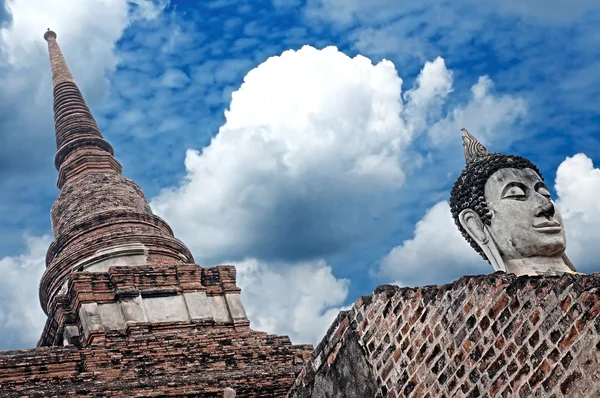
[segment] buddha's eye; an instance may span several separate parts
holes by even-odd
[[[549,199],[551,198],[550,192],[548,191],[546,187],[540,186],[537,190],[538,193],[545,197]]]
[[[525,200],[526,196],[525,192],[521,187],[517,186],[512,186],[506,190],[502,195],[502,199],[506,199]]]

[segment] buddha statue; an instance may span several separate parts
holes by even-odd
[[[461,125],[466,166],[452,187],[450,198],[451,211],[456,225],[472,247],[498,271],[520,275],[556,275],[575,272],[575,268],[565,253],[566,239],[562,217],[552,200],[550,193],[537,167],[527,159],[519,156],[491,153]]]

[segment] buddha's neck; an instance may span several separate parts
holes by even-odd
[[[562,257],[545,257],[539,256],[537,257],[533,257],[518,259],[505,260],[505,264],[508,273],[513,273],[517,275],[558,275],[564,273],[572,273],[572,271],[565,262]]]

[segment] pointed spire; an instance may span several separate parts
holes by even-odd
[[[54,99],[54,114],[57,150],[55,161],[56,167],[59,171],[58,187],[61,188],[68,180],[99,170],[111,173],[121,173],[121,166],[113,157],[114,152],[110,144],[105,141],[95,120],[72,76],[61,50],[56,40],[57,36],[55,32],[49,29],[44,33],[44,39],[47,40],[52,76]]]
[[[56,33],[48,28],[47,32],[43,35],[48,44],[49,53],[52,72],[53,87],[56,87],[62,83],[67,82],[75,83],[72,75],[67,65],[61,50],[56,41],[57,36]]]
[[[470,164],[478,158],[490,154],[489,150],[488,150],[476,139],[471,135],[463,125],[459,123],[461,128],[462,133],[465,161],[468,166]]]

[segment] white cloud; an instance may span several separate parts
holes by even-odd
[[[568,158],[561,163],[557,170],[555,187],[559,198],[557,204],[563,216],[567,233],[567,253],[577,269],[583,272],[600,272],[600,265],[597,260],[600,254],[597,243],[600,239],[600,203],[598,199],[600,195],[600,169],[594,167],[591,159],[581,153]]]
[[[442,109],[452,90],[452,75],[441,58],[425,64],[413,88],[401,96],[401,78],[388,60],[375,65],[362,56],[351,58],[332,47],[320,50],[308,46],[269,59],[248,73],[241,88],[234,92],[225,123],[203,152],[188,150],[185,162],[187,174],[180,186],[164,191],[151,202],[153,209],[170,223],[179,238],[188,244],[201,264],[253,258],[237,264],[243,298],[254,328],[292,336],[293,341],[317,343],[346,300],[348,281],[336,279],[326,262],[312,260],[333,253],[342,253],[358,239],[373,239],[390,217],[404,179],[406,163],[415,163],[408,148],[417,135],[440,118]],[[392,253],[386,261],[381,274],[389,279],[411,284],[427,283],[444,274],[451,280],[466,272],[475,273],[487,272],[489,266],[462,240],[451,219],[446,203],[434,207],[417,229],[417,237]],[[472,104],[465,105],[466,109],[496,98],[488,91],[489,81],[484,79],[474,86]],[[448,255],[463,259],[463,265],[449,271],[445,260]]]
[[[173,89],[185,87],[189,83],[190,79],[182,70],[178,69],[171,68],[171,69],[166,70],[160,78],[160,84],[164,87]]]
[[[165,8],[170,4],[170,0],[127,0],[130,5],[133,5],[133,11],[131,14],[134,19],[138,19],[139,18],[149,20],[156,19]]]
[[[13,257],[5,257],[0,260],[0,299],[0,334],[3,348],[34,348],[41,334],[46,318],[40,306],[38,290],[40,279],[45,268],[45,253],[52,239],[48,236],[38,237],[25,236],[27,249],[24,254]]]
[[[495,96],[493,92],[494,83],[488,76],[482,76],[475,85],[471,86],[471,98],[467,104],[456,108],[450,112],[446,118],[436,123],[429,129],[428,133],[434,146],[446,145],[449,140],[457,141],[459,123],[464,124],[467,129],[475,134],[484,145],[502,140],[501,144],[506,146],[517,137],[514,132],[508,132],[510,127],[527,114],[527,105],[523,98],[510,95]]]
[[[238,284],[242,289],[242,299],[254,330],[261,330],[282,335],[288,335],[295,344],[306,343],[317,345],[339,312],[347,297],[349,280],[336,278],[332,273],[331,267],[321,260],[290,265],[260,262],[254,258],[236,264]]]
[[[441,57],[437,57],[433,62],[426,62],[422,70],[417,79],[417,86],[414,90],[409,90],[405,95],[408,104],[405,111],[405,117],[410,126],[416,131],[420,131],[426,126],[428,121],[432,118],[439,118],[442,106],[445,100],[452,91],[452,73],[447,69],[444,61]]]
[[[79,84],[86,84],[90,80],[97,82],[104,78],[104,71],[115,67],[117,59],[114,53],[114,44],[121,36],[123,31],[132,20],[143,18],[155,18],[166,5],[165,0],[156,3],[151,0],[88,0],[84,1],[56,0],[50,2],[45,0],[8,0],[7,7],[13,22],[0,31],[0,47],[6,63],[18,68],[35,66],[38,70],[41,58],[45,57],[47,62],[46,45],[42,36],[48,27],[57,32],[60,45],[68,57],[68,62]],[[130,8],[133,4],[137,7]]]
[[[319,256],[366,233],[365,227],[392,204],[382,198],[400,188],[404,179],[404,151],[418,131],[414,126],[423,125],[419,119],[437,107],[451,89],[451,75],[441,58],[426,64],[415,88],[407,93],[405,102],[401,97],[401,80],[391,62],[383,61],[375,65],[365,57],[350,58],[332,46],[321,50],[306,46],[297,51],[286,51],[280,56],[272,57],[247,74],[241,87],[233,93],[225,123],[203,152],[188,150],[185,163],[188,176],[179,188],[164,191],[152,201],[153,209],[168,220],[181,238],[195,248],[197,258],[212,261],[228,258],[265,257],[286,258]]]
[[[399,283],[411,286],[438,283],[448,283],[466,274],[477,274],[493,272],[493,268],[474,251],[460,233],[451,216],[449,204],[444,201],[436,204],[428,210],[424,216],[416,225],[413,238],[405,241],[391,250],[382,260],[378,272],[380,277],[390,281],[395,280]]]

